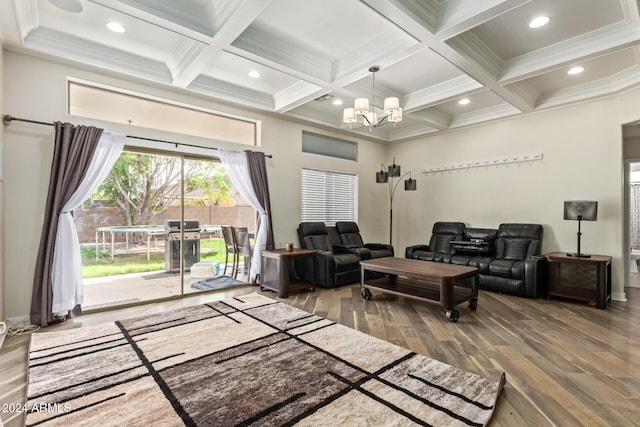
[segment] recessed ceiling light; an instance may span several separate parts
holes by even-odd
[[[470,100],[467,98],[463,98],[458,101],[459,105],[466,105],[470,103]]]
[[[82,5],[76,0],[48,0],[51,4],[65,11],[72,13],[81,13],[84,9]]]
[[[568,70],[567,74],[572,75],[574,75],[582,73],[584,71],[584,67],[580,66],[575,66]]]
[[[541,27],[545,25],[549,22],[550,18],[546,16],[539,16],[530,21],[529,26],[531,28],[537,28]]]
[[[106,25],[107,28],[112,31],[118,33],[122,33],[126,32],[126,28],[123,25],[116,22],[108,22]]]
[[[334,105],[338,106],[343,104],[343,101],[339,99],[335,99],[333,102],[333,106]]]
[[[250,77],[253,78],[257,78],[261,77],[261,74],[257,71],[253,70],[248,73],[249,78]]]

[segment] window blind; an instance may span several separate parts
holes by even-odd
[[[357,175],[343,173],[302,168],[302,222],[323,222],[331,227],[337,221],[357,221]]]

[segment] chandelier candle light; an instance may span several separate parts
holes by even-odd
[[[401,180],[409,174],[409,178],[404,181],[404,185],[405,191],[415,191],[417,188],[417,181],[411,178],[411,173],[410,171],[401,176],[401,166],[395,164],[395,158],[394,156],[392,165],[389,165],[387,169],[383,163],[381,171],[376,173],[376,183],[388,183],[390,202],[390,231],[389,244],[392,244],[392,227],[393,205],[393,201],[396,189]],[[394,178],[399,177],[397,181],[394,186]]]
[[[354,108],[345,108],[343,112],[343,122],[351,125],[358,122],[358,118],[361,118],[361,125],[369,127],[370,133],[373,128],[381,126],[387,123],[393,123],[395,128],[395,123],[402,121],[402,110],[399,104],[399,99],[396,97],[389,97],[385,98],[383,107],[384,115],[378,117],[378,113],[375,110],[375,73],[379,71],[380,66],[371,66],[369,69],[373,76],[372,97],[371,104],[368,98],[356,98],[354,104]]]

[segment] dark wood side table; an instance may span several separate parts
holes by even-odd
[[[548,281],[547,300],[552,296],[564,297],[588,302],[595,305],[599,309],[606,309],[607,302],[611,297],[611,256],[593,255],[587,258],[573,257],[561,252],[554,252],[543,255],[548,263]]]
[[[315,290],[313,263],[313,257],[316,252],[315,250],[299,249],[288,250],[284,249],[265,250],[261,252],[261,288],[269,289],[278,293],[278,297],[283,298],[287,298],[290,289],[296,289],[304,287],[310,287]],[[301,261],[305,258],[309,260],[306,264],[309,266],[311,275],[311,282],[301,280],[296,277],[295,266],[297,261]]]

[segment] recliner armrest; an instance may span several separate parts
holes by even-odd
[[[363,247],[355,245],[334,245],[333,247],[335,254],[354,254],[362,260],[366,260],[371,259],[371,254],[370,249]]]
[[[524,259],[524,296],[528,298],[539,298],[546,295],[546,282],[545,278],[546,260],[540,256],[532,256]]]
[[[334,259],[334,255],[331,251],[317,250],[313,258],[314,260],[314,268],[313,268],[316,284],[331,286],[334,281],[335,268]],[[310,281],[312,277],[304,277],[304,279]]]
[[[356,245],[345,245],[342,244],[338,245],[333,245],[334,252],[335,251],[346,251],[352,249],[360,248],[362,246]]]
[[[405,258],[412,259],[413,257],[412,255],[414,251],[421,250],[428,251],[429,249],[429,245],[421,244],[417,245],[415,245],[406,247],[405,252]]]
[[[369,243],[364,245],[366,249],[375,250],[386,250],[390,251],[392,255],[394,254],[394,250],[393,246],[389,244],[375,243]]]

